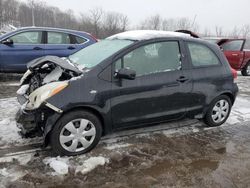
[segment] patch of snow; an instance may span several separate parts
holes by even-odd
[[[24,95],[27,91],[29,87],[29,84],[24,84],[26,85],[23,85],[18,89],[16,93],[19,95]]]
[[[76,167],[76,173],[78,172],[82,172],[80,173],[85,174],[91,171],[96,168],[96,167],[100,165],[103,166],[104,164],[109,162],[109,160],[108,159],[101,156],[97,157],[91,157],[88,159],[84,161],[83,165],[79,166]]]
[[[64,157],[66,158],[56,157],[57,158],[53,157],[55,158],[45,158],[43,161],[45,164],[50,166],[56,173],[60,175],[64,175],[68,173],[68,169],[69,167],[67,163],[68,163],[68,158]]]
[[[5,177],[5,180],[12,181],[12,182],[17,180],[27,174],[25,173],[27,172],[16,170],[18,169],[9,169],[9,170],[5,168],[1,169],[0,170],[0,175],[1,175]],[[3,181],[3,183],[2,181],[0,187],[7,187],[7,186],[3,184],[7,183]]]
[[[231,114],[230,115],[227,121],[227,124],[233,124],[238,123],[244,121],[250,121],[250,100],[242,97],[238,96],[232,108]]]
[[[116,34],[107,38],[109,40],[113,40],[117,39],[124,40],[146,40],[155,38],[170,37],[191,37],[189,36],[191,35],[178,32],[166,31],[165,31],[147,30],[135,30],[131,31],[127,31],[122,33]]]
[[[106,149],[111,150],[122,148],[131,146],[132,144],[125,143],[121,144],[122,143],[118,144],[111,144],[105,147]]]
[[[5,168],[1,169],[0,170],[0,175],[5,176],[5,177],[10,175],[7,171],[7,169]]]
[[[58,81],[61,76],[63,72],[64,71],[60,68],[62,67],[57,66],[52,72],[47,75],[46,76],[43,80],[43,84],[49,83],[54,81]]]
[[[18,134],[18,130],[19,132],[20,130],[16,125],[15,121],[10,118],[6,118],[2,120],[0,120],[0,133],[1,131],[0,138],[1,142],[8,143],[13,143],[18,140],[23,138]]]
[[[19,155],[11,156],[1,157],[0,159],[0,163],[10,163],[14,161],[14,160],[18,161],[20,165],[25,165],[31,160],[34,155],[35,154],[23,154]]]

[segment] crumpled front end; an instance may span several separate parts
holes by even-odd
[[[21,106],[19,110],[16,114],[16,119],[17,125],[21,130],[21,134],[25,137],[29,137],[40,136],[44,133],[45,127],[49,124],[54,124],[56,120],[55,116],[56,117],[60,116],[62,110],[51,104],[46,100],[55,95],[64,89],[69,85],[69,80],[73,78],[74,79],[79,76],[81,76],[83,72],[82,72],[69,62],[67,60],[52,56],[47,56],[42,58],[37,59],[28,64],[28,70],[23,76],[20,82],[21,86],[17,92],[17,99]]]

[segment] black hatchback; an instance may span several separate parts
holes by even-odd
[[[66,58],[62,59],[55,57],[46,57],[37,59],[29,63],[27,71],[21,81],[22,86],[18,91],[18,98],[22,106],[16,116],[17,124],[24,135],[29,136],[36,134],[43,134],[45,146],[49,143],[56,154],[63,155],[75,155],[88,152],[96,146],[102,136],[119,130],[138,127],[173,120],[177,120],[185,117],[203,120],[208,126],[219,126],[227,120],[238,91],[238,87],[234,81],[234,75],[225,57],[217,45],[212,44],[200,39],[195,39],[186,34],[162,31],[128,31],[110,37],[86,48]]]

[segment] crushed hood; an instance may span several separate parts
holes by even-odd
[[[35,59],[31,61],[27,64],[27,68],[32,71],[33,70],[41,67],[45,64],[49,62],[53,63],[63,68],[74,72],[78,74],[80,74],[83,72],[80,70],[73,64],[67,59],[66,58],[62,58],[55,56],[45,56],[43,57],[42,57]]]

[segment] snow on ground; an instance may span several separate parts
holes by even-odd
[[[0,120],[0,146],[2,146],[8,144],[12,144],[18,142],[19,142],[22,140],[20,135],[18,133],[19,130],[16,125],[15,119],[15,115],[18,109],[18,103],[16,99],[17,98],[9,98],[5,99],[0,99],[0,115],[1,113]]]
[[[76,173],[79,172],[83,173],[81,174],[87,174],[85,173],[89,172],[94,169],[98,166],[100,165],[103,166],[104,164],[109,162],[109,159],[105,158],[101,156],[97,157],[91,157],[83,162],[83,165],[80,165],[76,167]]]
[[[17,112],[20,105],[18,103],[16,97],[12,98],[0,99],[0,115],[1,113],[0,120],[0,146],[1,148],[8,147],[11,145],[21,145],[29,143],[35,143],[40,141],[41,140],[36,138],[32,139],[22,139],[20,135],[17,132],[21,130],[16,126],[15,116],[16,112]]]
[[[235,103],[232,109],[232,111],[226,123],[231,125],[239,122],[246,121],[250,121],[250,99],[238,96],[236,99]]]
[[[103,166],[104,164],[109,162],[109,159],[102,156],[94,157],[87,157],[84,155],[82,156],[76,157],[76,163],[73,159],[71,162],[72,157],[46,157],[43,161],[44,164],[49,166],[54,172],[51,173],[51,175],[65,175],[69,173],[69,168],[75,169],[75,173],[82,172],[80,173],[85,174],[96,168],[96,167],[100,165]]]
[[[60,175],[64,175],[68,173],[68,167],[69,169],[68,163],[69,158],[65,157],[64,158],[58,157],[54,157],[52,158],[48,157],[43,160],[44,164],[49,165],[56,173],[57,174],[52,173],[55,175],[59,174]]]
[[[131,146],[131,144],[125,143],[121,143],[117,144],[110,144],[104,148],[107,148],[105,149],[112,150],[122,148]]]

